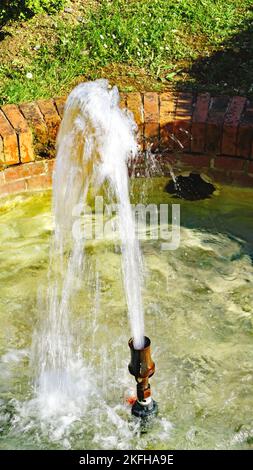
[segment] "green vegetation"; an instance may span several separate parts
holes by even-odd
[[[49,13],[53,13],[59,10],[63,7],[67,0],[1,0],[0,13],[0,25],[13,18],[25,18],[30,16],[34,14],[45,12]]]
[[[71,22],[62,14],[57,14],[51,17],[49,26],[48,17],[39,15],[26,22],[24,28],[31,31],[28,47],[23,46],[21,51],[15,49],[16,57],[10,56],[6,59],[0,49],[0,94],[2,102],[17,102],[36,98],[62,94],[69,91],[78,81],[106,76],[124,90],[149,88],[157,90],[175,87],[182,89],[208,89],[221,92],[253,95],[253,15],[252,0],[102,0],[98,2],[80,2],[83,6],[83,10],[78,10]],[[63,6],[64,1],[38,0],[29,0],[25,3],[36,12],[43,8],[50,12],[53,4],[58,7]],[[1,43],[11,41],[7,34],[16,34],[12,26],[8,26],[2,31],[5,36]],[[40,30],[44,25],[50,30],[37,44]]]
[[[27,8],[34,13],[40,13],[44,11],[49,12],[47,13],[52,13],[59,10],[65,5],[66,1],[67,0],[25,0],[25,4],[27,4]]]

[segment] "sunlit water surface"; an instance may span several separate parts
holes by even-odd
[[[120,249],[113,243],[100,241],[90,242],[82,282],[77,282],[72,330],[80,360],[72,364],[72,380],[76,385],[76,392],[72,397],[54,396],[54,377],[48,377],[52,382],[52,392],[49,397],[38,398],[33,390],[34,365],[30,366],[32,339],[44,313],[43,300],[46,291],[50,237],[52,232],[51,192],[15,196],[1,201],[0,208],[0,449],[52,449],[56,448],[91,449],[198,449],[205,448],[228,449],[252,448],[253,441],[253,371],[253,315],[253,191],[223,187],[208,200],[191,202],[176,200],[163,191],[166,179],[158,178],[148,180],[140,179],[132,182],[132,202],[153,203],[180,203],[182,224],[180,248],[175,251],[161,251],[161,240],[147,240],[142,242],[145,272],[144,304],[145,308],[146,334],[152,338],[153,356],[156,363],[156,374],[151,380],[154,398],[159,402],[159,415],[145,433],[132,417],[125,398],[134,391],[134,380],[128,373],[129,352],[127,344],[130,334],[121,274]]]

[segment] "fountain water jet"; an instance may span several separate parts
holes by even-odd
[[[85,252],[85,240],[81,233],[79,237],[73,236],[73,215],[77,206],[85,208],[89,186],[96,192],[106,180],[111,192],[116,198],[118,205],[119,231],[121,239],[123,279],[130,322],[133,337],[132,344],[135,351],[144,349],[144,319],[141,290],[142,286],[142,261],[139,243],[136,236],[134,220],[129,199],[128,176],[127,162],[137,154],[136,125],[130,112],[119,108],[119,94],[116,87],[109,88],[107,80],[96,80],[98,81],[80,84],[70,94],[66,102],[64,114],[57,140],[57,155],[53,186],[53,203],[55,227],[51,251],[51,266],[49,270],[48,307],[48,314],[44,320],[44,324],[37,341],[39,364],[38,390],[44,397],[48,394],[55,396],[60,392],[65,397],[71,396],[75,387],[75,377],[71,380],[71,373],[76,356],[74,349],[70,323],[71,303],[78,280],[82,275]]]
[[[103,182],[107,181],[117,200],[118,206],[119,227],[122,245],[122,267],[127,304],[134,343],[137,349],[142,348],[144,343],[144,318],[141,291],[142,281],[142,263],[139,245],[135,232],[135,227],[129,198],[127,160],[135,157],[137,152],[136,131],[136,125],[130,113],[119,108],[119,94],[116,87],[109,89],[107,80],[96,80],[98,81],[81,84],[72,91],[67,100],[63,119],[57,139],[57,154],[54,184],[55,236],[56,244],[62,256],[71,235],[71,224],[73,209],[78,205],[85,205],[88,189],[91,183],[95,190],[99,189]],[[71,268],[78,271],[78,267],[82,266],[82,257],[83,245],[72,240],[73,248],[71,262]]]

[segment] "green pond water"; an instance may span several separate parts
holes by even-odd
[[[33,385],[35,364],[31,368],[32,346],[34,333],[44,313],[42,300],[46,295],[50,242],[52,230],[51,203],[51,192],[17,195],[0,202],[0,449],[247,449],[253,447],[253,346],[253,190],[222,187],[209,199],[193,202],[174,199],[163,190],[167,179],[134,180],[131,187],[132,201],[147,204],[176,203],[181,205],[181,245],[176,251],[161,251],[161,240],[146,240],[141,242],[144,260],[145,284],[143,291],[145,310],[146,334],[152,339],[152,355],[156,364],[156,372],[151,382],[154,397],[159,405],[159,415],[145,432],[132,417],[125,398],[135,389],[134,378],[129,375],[127,368],[130,356],[128,346],[130,333],[121,275],[121,256],[117,243],[89,240],[83,279],[77,285],[71,324],[80,359],[73,367],[76,384],[76,392],[67,403],[59,401],[55,407],[55,397],[36,398]]]

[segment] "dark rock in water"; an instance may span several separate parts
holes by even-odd
[[[188,176],[184,176],[180,175],[176,177],[176,181],[170,180],[164,189],[169,193],[178,198],[194,201],[195,200],[199,200],[208,198],[212,195],[215,190],[215,186],[208,182],[206,182],[199,174],[192,173]]]

